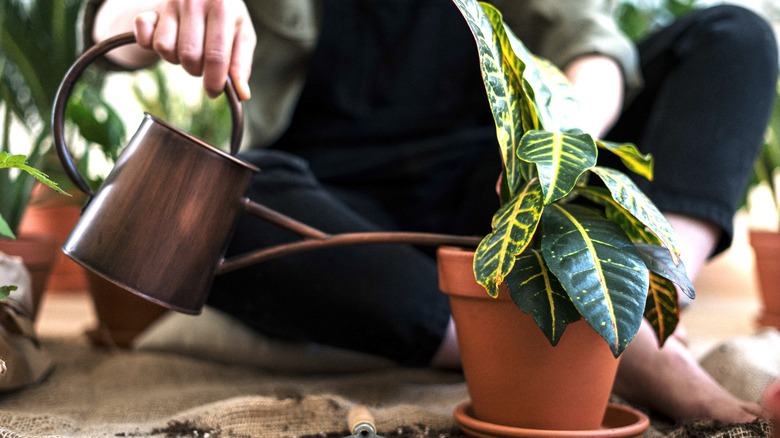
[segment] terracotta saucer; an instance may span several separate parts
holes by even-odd
[[[480,438],[540,437],[554,437],[558,438],[577,437],[609,438],[618,437],[641,437],[644,431],[648,429],[650,421],[646,415],[635,409],[623,405],[609,404],[602,424],[602,428],[598,430],[551,430],[531,429],[503,426],[481,421],[473,417],[470,402],[466,401],[456,407],[453,414],[455,419],[462,431],[469,435]]]

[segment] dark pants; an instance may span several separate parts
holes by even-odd
[[[495,184],[499,171],[495,136],[476,61],[476,53],[467,28],[448,1],[376,0],[377,6],[418,5],[420,14],[391,16],[404,32],[374,34],[366,26],[389,18],[356,7],[362,1],[327,0],[323,34],[303,95],[289,131],[272,150],[256,150],[242,157],[261,168],[248,193],[251,198],[330,233],[396,229],[483,235],[489,231],[490,217],[497,207]],[[720,7],[695,14],[649,40],[641,46],[647,88],[634,100],[609,137],[634,142],[656,155],[656,179],[652,184],[639,183],[663,210],[709,219],[724,229],[723,248],[731,237],[731,219],[760,143],[774,93],[777,61],[775,46],[768,26],[751,14],[733,7]],[[289,339],[306,340],[382,355],[407,365],[426,365],[440,344],[450,314],[447,299],[438,291],[436,266],[430,251],[405,245],[372,245],[329,249],[277,259],[218,277],[208,302],[262,332]],[[233,254],[297,239],[294,235],[255,218],[242,218],[228,252]],[[414,42],[414,36],[448,34],[447,44]],[[434,96],[451,98],[447,105],[437,105]]]
[[[607,137],[614,140],[635,142],[643,151],[652,153],[655,158],[655,177],[653,182],[635,178],[641,189],[666,213],[674,213],[708,220],[724,230],[715,252],[727,249],[733,235],[733,216],[741,200],[763,137],[776,92],[778,58],[774,35],[767,23],[750,11],[734,6],[718,6],[688,15],[639,45],[641,65],[646,84],[642,92],[632,101]]]

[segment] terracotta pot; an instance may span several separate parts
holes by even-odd
[[[546,430],[595,430],[600,429],[607,407],[618,364],[607,344],[584,320],[569,325],[557,346],[553,347],[531,317],[518,309],[504,289],[495,300],[475,281],[472,266],[474,253],[463,249],[442,247],[438,252],[440,289],[449,296],[461,351],[461,358],[474,416],[480,421],[518,428]]]
[[[94,344],[100,346],[108,346],[129,347],[138,335],[167,311],[166,308],[142,298],[137,295],[122,288],[89,271],[85,271],[89,285],[89,289],[99,326],[87,333]]]
[[[758,319],[759,325],[780,328],[780,233],[767,231],[749,230],[749,240],[755,255],[756,272],[762,304],[762,309]]]
[[[55,193],[44,186],[38,185],[33,192],[32,201],[26,210],[19,227],[20,234],[51,234],[55,236],[58,248],[62,246],[80,218],[81,210],[80,204],[84,197],[78,193],[68,197]],[[84,269],[58,250],[55,262],[46,287],[46,291],[86,291],[87,283]]]
[[[29,272],[31,277],[33,312],[33,320],[37,316],[40,303],[46,289],[46,285],[57,255],[59,251],[55,236],[44,234],[36,235],[18,235],[16,240],[0,239],[0,251],[7,254],[21,257],[25,266]]]

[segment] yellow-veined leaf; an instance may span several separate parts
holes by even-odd
[[[532,102],[525,94],[522,77],[525,65],[514,55],[499,13],[490,7],[490,15],[475,1],[463,0],[452,0],[466,20],[477,44],[482,76],[491,110],[495,121],[497,137],[505,169],[506,184],[510,190],[509,197],[513,197],[515,190],[519,189],[522,173],[514,151],[524,131],[523,123],[537,125],[536,111]]]
[[[679,321],[679,307],[677,293],[674,285],[671,281],[651,272],[647,303],[645,309],[644,317],[650,323],[662,347],[666,340],[673,333],[676,328]]]
[[[524,251],[534,234],[543,210],[541,191],[538,181],[535,179],[526,184],[522,192],[517,196],[501,206],[494,216],[492,225],[493,231],[483,239],[475,251],[474,266],[475,277],[478,283],[484,286],[488,293],[494,297],[498,295],[498,287],[513,268],[517,256]]]
[[[576,193],[594,202],[605,206],[605,213],[606,217],[619,225],[632,242],[640,242],[657,245],[662,245],[662,242],[641,222],[630,212],[612,198],[611,194],[608,190],[597,187],[587,186],[589,187],[577,187]]]
[[[655,205],[635,184],[628,176],[614,169],[596,166],[590,170],[601,178],[615,201],[626,209],[656,236],[669,251],[675,264],[680,264],[680,255],[676,245],[676,233],[668,221]]]
[[[601,140],[597,140],[598,147],[609,151],[618,156],[626,167],[633,172],[651,181],[653,180],[654,166],[654,160],[651,154],[642,154],[634,144],[630,143],[619,143]]]
[[[507,286],[511,297],[519,309],[533,317],[535,321],[552,345],[557,345],[567,325],[582,318],[555,276],[548,270],[540,252],[531,248],[518,257],[514,267],[507,277]]]
[[[591,327],[607,341],[614,355],[618,357],[633,338],[640,327],[647,297],[649,278],[648,270],[633,244],[616,224],[592,210],[579,206],[553,204],[545,208],[542,219],[543,230],[541,247],[545,262],[567,292],[572,302]]]
[[[544,195],[545,204],[549,204],[569,194],[576,184],[582,174],[596,164],[597,156],[597,148],[592,136],[585,134],[576,135],[535,130],[528,132],[522,137],[518,155],[521,160],[535,164]]]

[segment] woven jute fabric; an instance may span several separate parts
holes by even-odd
[[[212,436],[264,436],[273,437],[338,434],[347,432],[347,412],[357,403],[370,406],[381,431],[425,429],[444,431],[454,428],[451,413],[454,406],[468,397],[460,373],[417,369],[395,368],[369,372],[304,376],[264,371],[255,367],[237,366],[157,352],[136,352],[121,350],[96,350],[80,339],[44,339],[44,346],[55,360],[55,369],[42,384],[19,391],[0,395],[0,437],[27,436],[197,436],[208,433]]]
[[[155,351],[102,350],[90,347],[84,338],[43,339],[43,344],[55,362],[54,370],[42,384],[0,396],[0,437],[32,437],[51,436],[74,437],[177,437],[339,437],[347,435],[346,417],[349,409],[357,404],[368,405],[375,416],[379,432],[387,437],[402,436],[434,437],[445,436],[462,436],[452,417],[452,408],[469,397],[461,373],[397,367],[346,373],[305,374],[263,370],[257,366],[237,365]],[[646,437],[770,437],[770,424],[766,421],[757,421],[749,424],[724,426],[708,422],[650,428]]]

